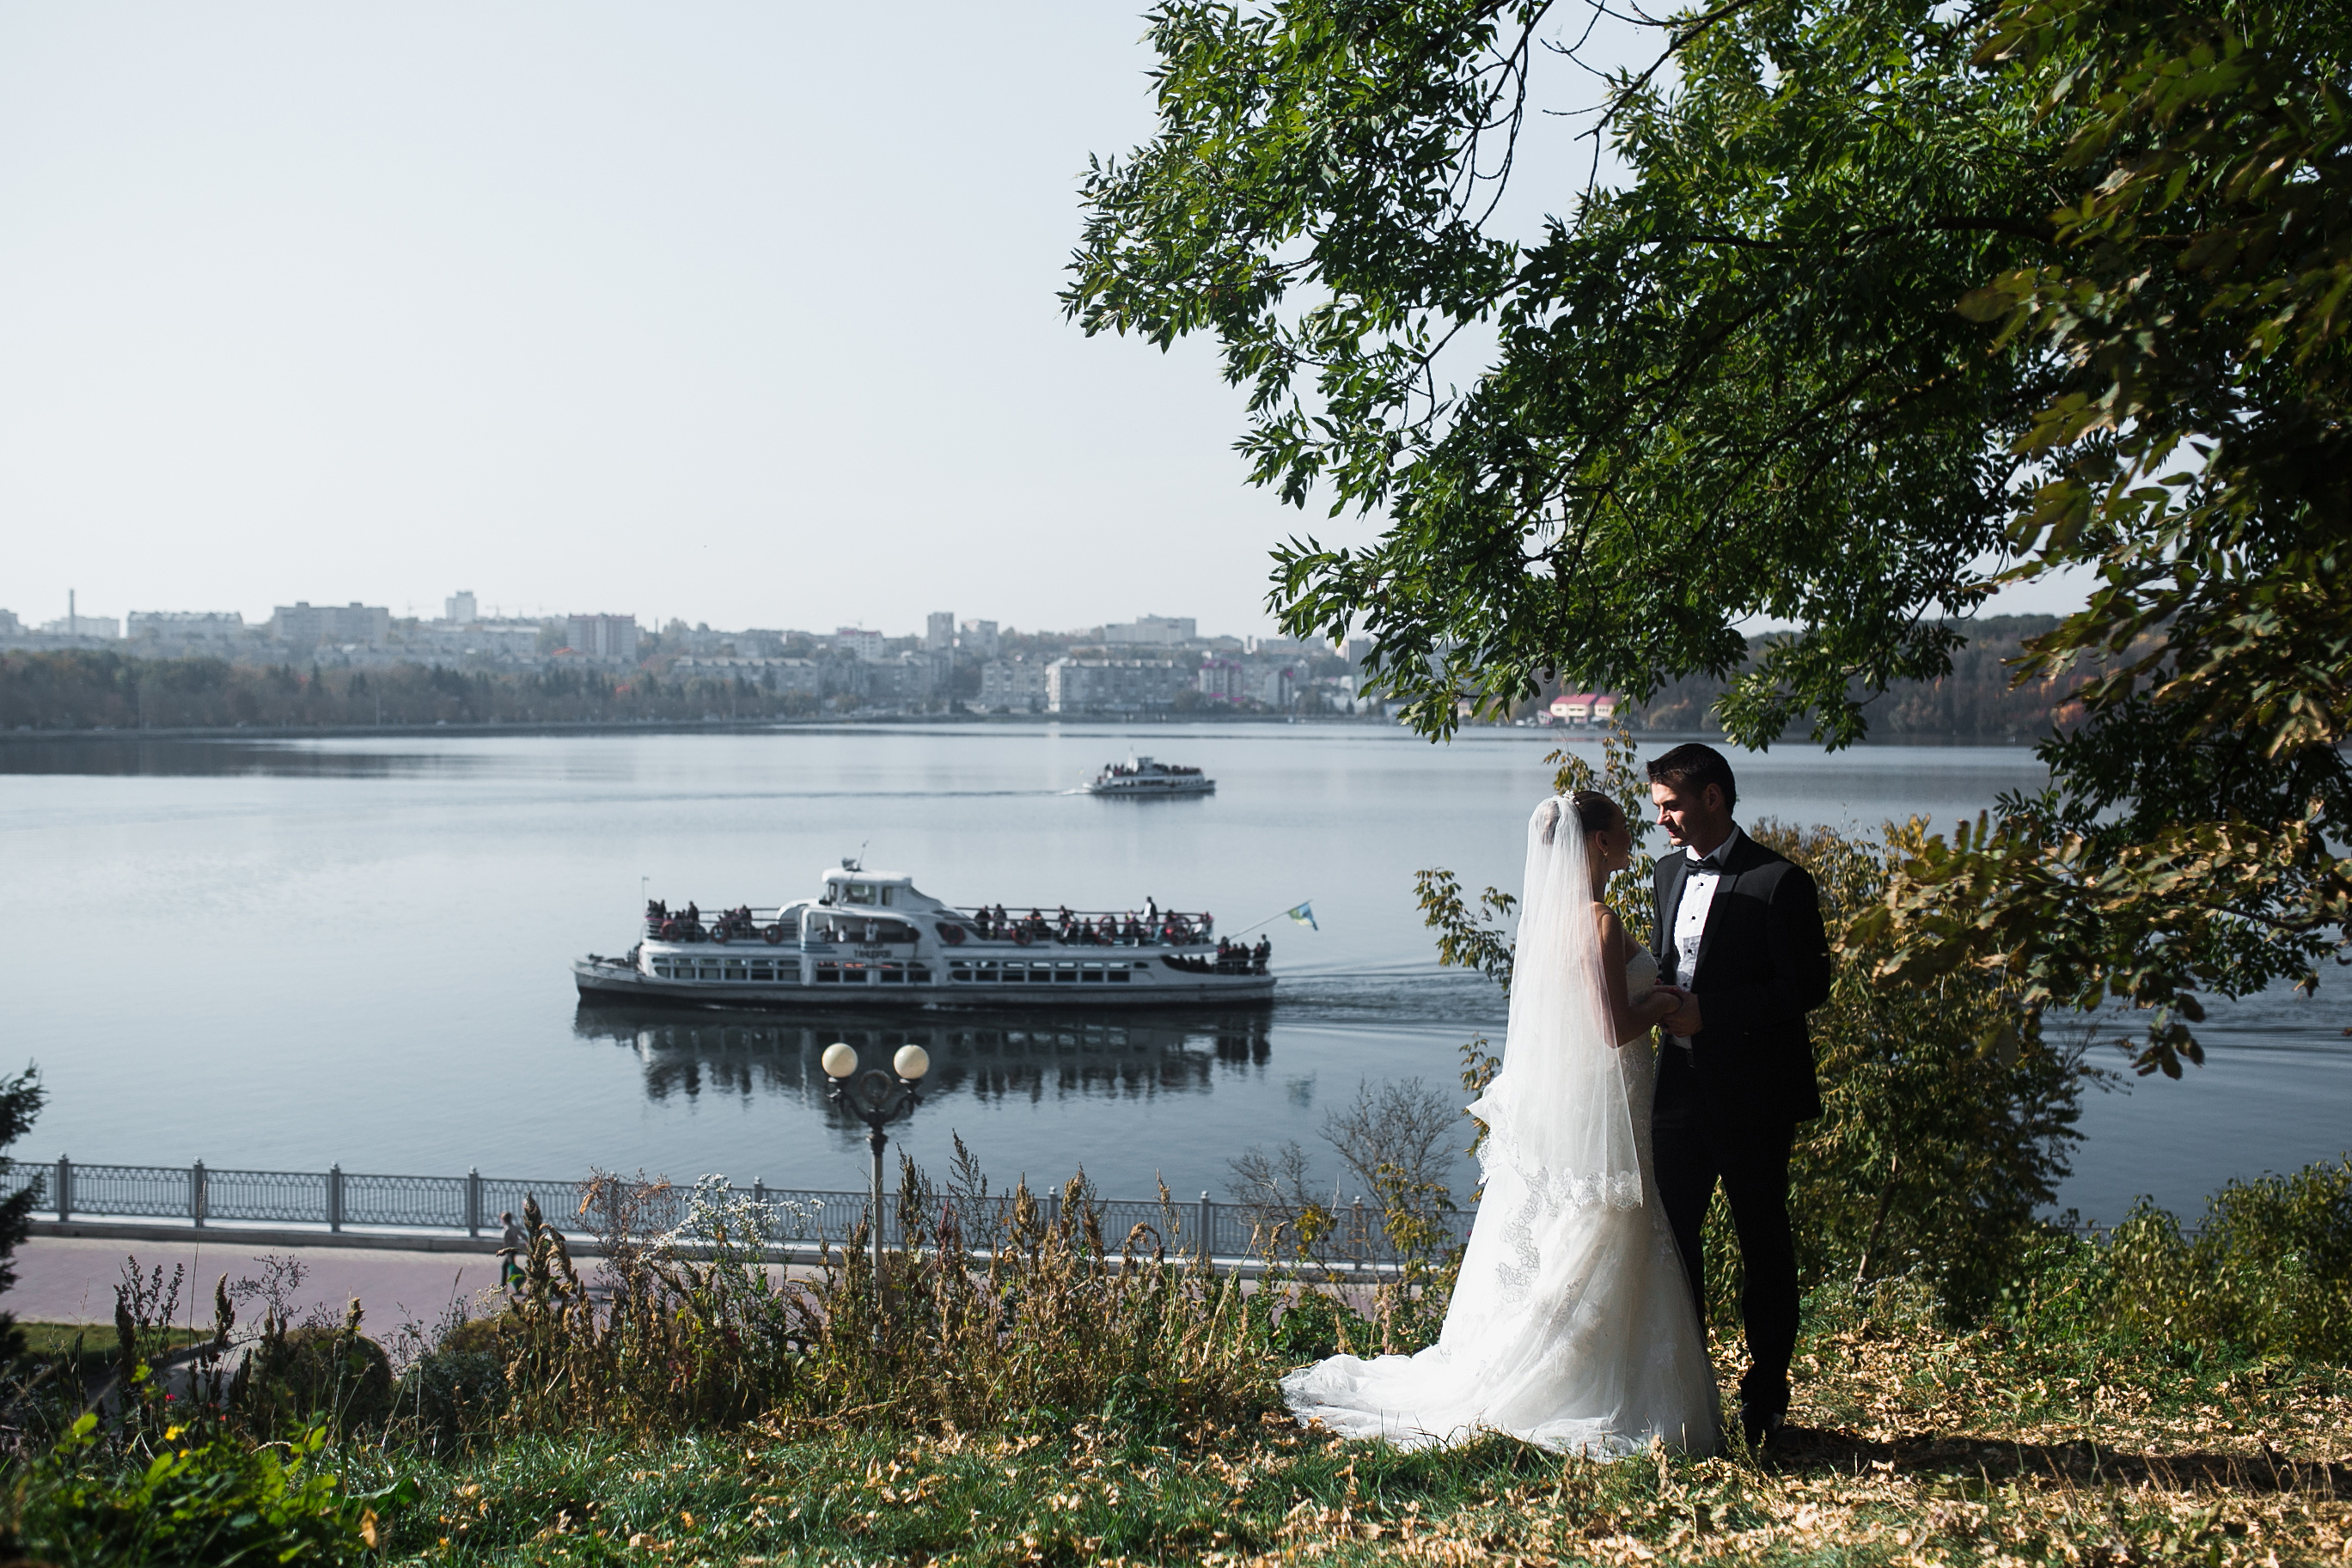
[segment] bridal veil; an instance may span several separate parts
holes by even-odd
[[[1531,815],[1503,1062],[1498,1073],[1468,1112],[1488,1129],[1482,1158],[1490,1174],[1497,1165],[1510,1166],[1529,1186],[1560,1205],[1636,1208],[1643,1203],[1644,1186],[1622,1053],[1610,1039],[1607,980],[1595,919],[1586,842],[1570,801],[1555,797],[1542,801]]]

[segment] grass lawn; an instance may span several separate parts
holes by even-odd
[[[373,1487],[396,1469],[416,1476],[424,1496],[393,1523],[392,1560],[440,1564],[647,1563],[1545,1562],[1835,1564],[2194,1563],[2269,1564],[2352,1561],[2352,1373],[2269,1366],[2207,1375],[2032,1354],[1989,1333],[1958,1337],[1848,1326],[1812,1333],[1803,1349],[1794,1437],[1766,1459],[1652,1457],[1609,1465],[1557,1458],[1505,1439],[1421,1455],[1336,1442],[1271,1416],[1250,1427],[1154,1438],[1076,1426],[1027,1436],[852,1433],[803,1426],[638,1444],[610,1437],[520,1440],[444,1467],[362,1459],[351,1479]]]
[[[85,1376],[98,1375],[112,1368],[119,1353],[116,1331],[110,1324],[68,1323],[20,1321],[17,1325],[25,1336],[27,1356],[37,1362],[78,1359]],[[182,1328],[170,1331],[170,1342],[174,1348],[202,1343],[211,1338],[211,1331]]]

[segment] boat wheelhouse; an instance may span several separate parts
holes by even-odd
[[[1268,968],[1271,943],[1242,944],[1217,939],[1210,913],[1162,910],[1152,903],[1124,912],[950,905],[918,890],[908,876],[845,864],[824,873],[818,895],[774,907],[740,906],[715,914],[649,904],[642,940],[625,956],[587,956],[572,964],[577,989],[589,1001],[669,1002],[723,1007],[1144,1005],[1269,1000],[1276,982]]]
[[[1135,756],[1122,763],[1108,763],[1085,788],[1087,793],[1108,797],[1150,798],[1208,794],[1215,790],[1215,782],[1197,768],[1161,763],[1148,756]]]

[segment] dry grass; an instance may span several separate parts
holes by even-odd
[[[1803,1349],[1794,1429],[1773,1453],[1694,1460],[1662,1454],[1613,1465],[1556,1458],[1503,1438],[1435,1455],[1341,1443],[1275,1416],[1150,1434],[1087,1423],[1050,1435],[782,1427],[646,1445],[509,1444],[427,1478],[428,1499],[399,1522],[396,1548],[426,1563],[933,1562],[978,1564],[1185,1562],[1228,1567],[1276,1563],[1930,1564],[2316,1563],[2352,1561],[2352,1374],[2258,1365],[2205,1378],[2089,1351],[2056,1357],[1993,1331],[1948,1334],[1891,1288],[1861,1310],[1817,1314]]]

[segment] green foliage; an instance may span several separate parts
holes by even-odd
[[[2050,686],[2049,793],[2003,802],[1999,826],[1921,844],[1889,889],[1881,976],[1916,985],[1959,968],[2032,1007],[2089,1009],[2119,998],[2148,1019],[2141,1070],[2179,1075],[2208,993],[2240,997],[2284,977],[2312,988],[2352,917],[2352,870],[2323,830],[2352,814],[2352,426],[2351,16],[2341,0],[1998,0],[1971,12],[1915,0],[1768,0],[1611,20],[1652,30],[1658,57],[1578,95],[1577,37],[1605,8],[1562,24],[1549,4],[1171,1],[1151,16],[1160,122],[1153,141],[1094,170],[1066,305],[1087,330],[1216,337],[1247,405],[1254,480],[1381,521],[1370,545],[1295,539],[1277,552],[1273,604],[1287,630],[1370,633],[1376,674],[1430,736],[1530,696],[1548,677],[1649,696],[1686,676],[1722,684],[1715,711],[1734,740],[1762,747],[1805,717],[1832,745],[1858,738],[1874,695],[1948,672],[1971,612],[2000,584],[2078,568],[2096,578],[2089,606],[2027,642],[2017,675]],[[1524,239],[1492,221],[1528,114],[1580,113],[1624,169],[1613,187],[1589,181]],[[1759,616],[1791,626],[1753,648],[1734,628]],[[1424,904],[1451,923],[1460,891],[1426,883]]]
[[[1662,57],[1647,71],[1595,77],[1573,56],[1591,20],[1533,0],[1405,5],[1289,0],[1247,9],[1182,0],[1153,12],[1159,133],[1128,158],[1097,164],[1086,187],[1087,226],[1064,302],[1086,330],[1217,338],[1229,381],[1248,390],[1252,476],[1298,505],[1319,492],[1334,513],[1384,513],[1380,540],[1359,549],[1299,538],[1279,551],[1273,603],[1289,631],[1369,632],[1376,673],[1427,734],[1450,733],[1462,695],[1490,710],[1533,694],[1542,675],[1645,695],[1676,674],[1732,672],[1748,653],[1737,624],[1760,615],[1794,625],[1724,706],[1736,735],[1768,740],[1805,710],[1834,741],[1861,733],[1861,701],[1895,680],[1940,675],[1960,634],[1943,621],[1979,603],[2025,460],[2000,450],[2049,392],[2052,368],[2030,355],[1994,355],[1953,302],[2006,267],[2054,255],[2047,214],[2073,188],[2053,166],[2067,122],[2040,117],[2021,68],[1973,68],[1973,37],[1924,0],[1728,5],[1647,23]],[[1622,183],[1553,190],[1546,220],[1522,240],[1490,221],[1530,114],[1577,113],[1629,170]]]
[[[2200,743],[2273,761],[2345,738],[2352,695],[2352,590],[2339,558],[2347,526],[2352,300],[2352,14],[2340,3],[2188,5],[2175,0],[2009,0],[1996,16],[1982,58],[2030,62],[2048,110],[2074,125],[2058,162],[2084,175],[2082,194],[2054,215],[2062,255],[2050,266],[2005,274],[1963,301],[1964,311],[1999,326],[2002,340],[2046,339],[2074,368],[2020,446],[2060,461],[2016,536],[2033,549],[2019,577],[2079,565],[2101,575],[2092,604],[2034,644],[2034,666],[2063,667],[2081,653],[2162,636],[2083,691],[2095,723],[2069,758],[2083,776],[2147,765],[2108,730],[2139,727],[2152,712],[2185,724]]]
[[[1517,898],[1489,885],[1474,903],[1465,899],[1457,878],[1453,872],[1437,867],[1416,873],[1416,893],[1425,925],[1436,930],[1440,963],[1471,968],[1494,980],[1507,992],[1513,959],[1513,943],[1498,925],[1486,923],[1507,919],[1517,905]]]
[[[1946,975],[1916,986],[1878,978],[1877,926],[1861,917],[1882,903],[1890,879],[1925,837],[1917,821],[1886,829],[1881,844],[1847,840],[1827,829],[1792,830],[1765,821],[1748,825],[1754,839],[1805,866],[1817,881],[1835,961],[1830,1001],[1810,1016],[1825,1114],[1801,1128],[1791,1166],[1791,1211],[1803,1218],[1797,1234],[1801,1278],[1816,1286],[1908,1272],[1926,1281],[1947,1310],[1964,1321],[1981,1315],[2045,1233],[2035,1217],[2055,1199],[2088,1073],[2077,1047],[2047,1039],[2033,1010],[1969,976]],[[1709,1270],[1717,1322],[1736,1321],[1737,1267],[1727,1213],[1717,1213]]]
[[[2210,1197],[2202,1225],[2186,1235],[2176,1218],[2144,1200],[2096,1248],[2105,1279],[2096,1289],[2096,1319],[2109,1331],[2161,1348],[2170,1355],[2228,1360],[2274,1359],[2352,1365],[2352,1160],[2311,1165],[2298,1173],[2231,1184]]]
[[[0,1081],[0,1152],[9,1148],[28,1131],[47,1099],[36,1066],[29,1064],[22,1072]],[[0,1200],[0,1295],[4,1295],[16,1281],[15,1249],[28,1235],[32,1212],[42,1197],[43,1186],[37,1179]],[[0,1366],[13,1361],[26,1348],[13,1314],[0,1310]],[[15,1164],[0,1153],[0,1176],[6,1176]]]
[[[2184,4],[2178,0],[2009,0],[1995,16],[1982,57],[2027,65],[2048,113],[2074,126],[2058,161],[2083,187],[2054,216],[2059,255],[2000,275],[1961,303],[2012,346],[2033,344],[2066,361],[2067,373],[2014,447],[2050,471],[2011,533],[2021,579],[2071,567],[2096,573],[2089,605],[2027,644],[2021,674],[2051,677],[2095,665],[2077,689],[2084,721],[2042,744],[2056,787],[2042,798],[2006,801],[1999,822],[1922,849],[1888,910],[1891,975],[1918,975],[1963,964],[2042,1005],[2086,1009],[2119,998],[2147,1014],[2143,1073],[2199,1061],[2200,992],[2242,995],[2283,978],[2314,988],[2352,913],[2352,866],[2326,836],[2352,810],[2352,769],[2339,747],[2352,727],[2352,341],[2346,334],[2351,283],[2352,15],[2340,4]]]
[[[454,1322],[409,1370],[399,1392],[399,1400],[419,1439],[436,1449],[456,1448],[494,1430],[508,1403],[506,1325],[501,1319],[483,1318]]]
[[[270,1431],[296,1422],[324,1420],[340,1433],[380,1423],[392,1413],[395,1397],[390,1359],[383,1345],[361,1333],[362,1305],[352,1300],[341,1326],[307,1324],[289,1330],[280,1321],[268,1321],[240,1367],[229,1393],[229,1404],[253,1430]]]
[[[1268,1353],[1285,1365],[1305,1365],[1339,1354],[1369,1354],[1381,1337],[1380,1328],[1358,1312],[1342,1292],[1296,1283],[1286,1290],[1261,1288],[1249,1296],[1245,1309],[1257,1331],[1263,1333]]]
[[[16,1552],[66,1568],[172,1563],[223,1568],[240,1563],[325,1564],[360,1562],[378,1524],[370,1500],[351,1496],[328,1465],[326,1427],[313,1427],[285,1442],[257,1445],[232,1432],[166,1429],[152,1453],[115,1454],[100,1440],[95,1414],[82,1416],[55,1449],[18,1480],[11,1523]]]

